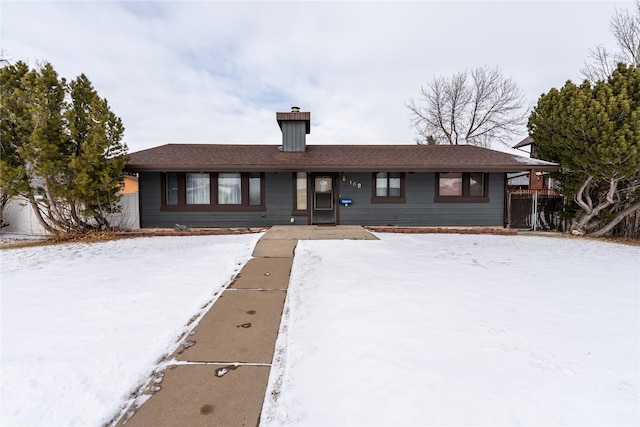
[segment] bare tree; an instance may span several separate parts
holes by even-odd
[[[492,68],[485,66],[457,73],[450,78],[436,77],[425,86],[421,87],[420,96],[416,99],[411,99],[405,106],[410,110],[411,122],[418,134],[416,141],[420,144],[467,144],[487,147],[495,143],[508,143],[514,134],[522,130],[522,126],[526,123],[527,111],[523,93],[513,79],[505,78],[498,67]]]
[[[640,66],[640,0],[636,0],[635,6],[635,14],[626,9],[624,10],[617,10],[610,21],[610,30],[615,39],[617,49],[612,52],[606,49],[603,45],[599,45],[594,49],[590,51],[589,59],[580,71],[582,77],[593,82],[607,79],[616,68],[618,63],[624,63],[630,65]]]

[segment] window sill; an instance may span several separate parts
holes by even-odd
[[[262,205],[253,206],[241,205],[179,205],[173,206],[165,205],[160,208],[161,211],[174,212],[241,212],[262,211],[266,211],[266,207]]]
[[[406,197],[372,197],[371,199],[371,203],[406,203]]]
[[[434,203],[489,203],[490,201],[488,197],[473,197],[451,196],[436,196],[434,199]]]

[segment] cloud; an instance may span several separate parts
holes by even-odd
[[[437,75],[447,76],[463,69],[486,65],[501,67],[505,75],[515,78],[533,104],[540,94],[576,78],[589,49],[610,39],[608,22],[616,7],[626,7],[630,3],[578,2],[258,2],[176,1],[168,2],[2,2],[2,50],[12,60],[49,60],[63,77],[72,78],[84,72],[126,125],[125,137],[132,151],[170,142],[251,143],[280,143],[280,133],[275,120],[275,111],[287,111],[293,104],[313,113],[309,143],[395,144],[414,143],[405,102],[417,95],[421,86]]]

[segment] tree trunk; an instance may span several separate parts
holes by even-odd
[[[598,216],[602,211],[615,203],[614,196],[617,189],[619,180],[613,178],[609,180],[609,187],[604,200],[594,206],[590,193],[591,188],[591,184],[593,180],[593,176],[587,176],[585,181],[576,194],[575,199],[576,202],[582,210],[582,215],[578,215],[571,227],[571,231],[576,230],[582,233],[590,229],[599,227],[597,225],[589,224],[590,221]]]
[[[3,192],[0,196],[0,228],[3,228],[9,225],[9,224],[5,222],[5,209],[10,199],[9,195]]]
[[[628,216],[635,212],[640,211],[640,200],[626,209],[618,213],[614,219],[610,221],[607,225],[600,229],[588,235],[596,237],[603,237],[608,233],[621,221]]]
[[[46,231],[54,235],[58,235],[60,233],[56,229],[51,226],[44,218],[40,209],[40,207],[37,201],[32,194],[28,199],[32,207],[34,213],[38,221]]]

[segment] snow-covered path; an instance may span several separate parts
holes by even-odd
[[[72,244],[5,250],[1,252],[1,386],[1,425],[60,426],[101,426],[117,413],[135,387],[147,380],[159,357],[167,353],[192,317],[203,309],[246,263],[260,234],[234,236],[172,237],[142,238],[90,244]]]
[[[569,238],[448,235],[379,235],[381,241],[302,241],[296,250],[285,316],[262,418],[262,426],[301,425],[640,425],[640,345],[640,248]]]

